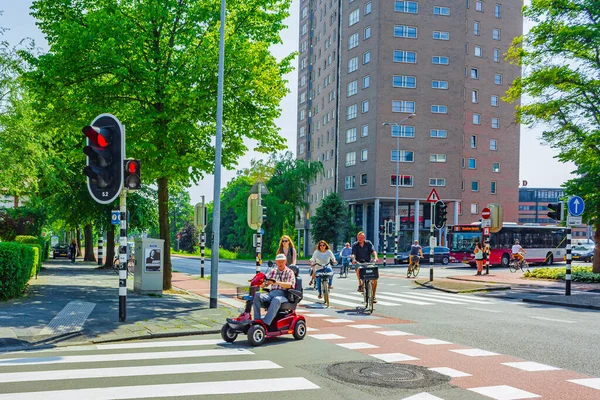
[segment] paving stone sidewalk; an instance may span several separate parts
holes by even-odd
[[[175,290],[156,296],[137,295],[133,291],[133,277],[128,277],[127,317],[125,323],[118,320],[118,276],[111,271],[98,269],[97,263],[78,262],[73,265],[67,261],[49,260],[37,279],[32,279],[24,295],[19,298],[0,303],[0,351],[6,351],[14,348],[48,346],[60,346],[96,342],[219,332],[225,318],[236,315],[238,310],[222,303],[215,309],[209,308],[209,299],[185,291]],[[195,281],[194,285],[207,285],[203,282]]]

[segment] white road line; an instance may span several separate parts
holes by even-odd
[[[437,339],[425,338],[427,339],[410,339],[409,341],[420,344],[427,345],[440,345],[451,344],[453,343]]]
[[[379,348],[379,346],[363,342],[354,342],[352,343],[336,343],[337,345],[345,348],[354,350],[363,349]]]
[[[81,389],[49,391],[45,392],[14,393],[0,395],[0,400],[78,400],[82,399],[89,400],[111,400],[138,399],[162,397],[173,397],[177,398],[187,396],[231,394],[278,392],[300,390],[319,389],[319,387],[306,379],[301,377],[226,381],[155,385]]]
[[[345,337],[339,335],[333,334],[314,334],[308,336],[310,337],[321,340],[330,340],[345,339]]]
[[[550,366],[542,364],[535,362],[509,362],[501,364],[504,365],[525,371],[531,372],[544,371],[560,370],[560,368]]]
[[[97,349],[107,350],[126,349],[151,348],[166,347],[178,347],[197,346],[224,344],[223,345],[229,344],[221,339],[207,339],[205,340],[184,340],[178,341],[142,342],[111,344],[102,344],[96,345]],[[73,349],[76,350],[75,346]]]
[[[241,349],[210,349],[212,350],[181,351],[163,352],[141,353],[112,354],[90,355],[61,356],[26,358],[4,359],[0,359],[0,366],[31,365],[39,365],[69,363],[98,362],[108,362],[138,360],[163,359],[190,358],[198,357],[225,356],[251,355],[255,354],[249,350]]]
[[[43,381],[97,378],[141,376],[158,375],[167,375],[193,373],[262,370],[282,368],[282,367],[270,361],[263,360],[255,361],[219,362],[213,363],[191,364],[162,365],[131,367],[120,367],[87,369],[57,370],[6,373],[0,374],[0,383]]]
[[[330,294],[330,296],[338,296],[344,298],[355,300],[361,302],[356,306],[362,306],[363,304],[363,294],[359,293],[352,293],[352,295],[343,294],[337,293],[333,294]],[[385,296],[381,297],[377,294],[377,303],[378,305],[389,306],[401,306],[401,304],[397,303],[393,303],[379,300],[380,298],[385,298]]]
[[[379,359],[386,362],[395,362],[408,361],[419,360],[419,359],[412,356],[400,353],[385,353],[383,354],[368,354],[371,356]]]
[[[572,324],[570,323],[575,323],[575,321],[564,320],[551,318],[543,317],[532,316],[529,318],[535,319],[547,321],[558,322],[567,323]]]
[[[465,355],[471,357],[478,357],[493,356],[497,356],[501,354],[479,349],[456,349],[454,350],[449,350],[456,353]]]
[[[444,303],[453,304],[475,303],[478,304],[493,304],[493,302],[488,301],[465,298],[465,296],[428,293],[418,293],[406,294],[406,292],[399,293],[387,292],[381,292],[388,295],[397,296],[414,296],[417,298],[421,298],[428,301],[436,301]]]
[[[491,398],[497,400],[522,399],[538,398],[542,396],[532,393],[513,387],[506,385],[500,385],[498,386],[493,386],[473,388],[468,388],[468,390],[472,391]]]
[[[402,302],[401,298],[416,299],[420,299],[435,302],[450,304],[464,304],[459,302],[444,299],[432,298],[428,298],[424,296],[419,295],[407,294],[403,293],[399,293],[381,292],[390,297],[386,297],[389,299],[391,298]],[[382,295],[378,293],[379,297]],[[422,303],[425,304],[431,304],[429,303]]]
[[[376,296],[378,301],[377,304],[387,305],[382,302],[378,300],[382,298],[384,299],[391,300],[398,302],[411,304],[418,305],[433,305],[433,303],[424,302],[415,300],[411,300],[395,296],[387,296],[388,292],[382,292],[384,293],[377,292]],[[388,305],[397,305],[399,304],[390,303]],[[405,297],[409,297],[411,296],[407,296]]]
[[[330,303],[335,304],[344,305],[342,306],[356,307],[360,305],[361,304],[356,303],[352,303],[345,301],[330,298]],[[317,296],[304,293],[303,297],[308,298],[310,298],[316,300],[318,299]],[[308,316],[313,316],[313,314],[312,314]]]
[[[473,307],[467,307],[467,309],[475,310],[480,311],[495,313],[502,313],[502,311],[498,310],[491,310],[483,308]]]
[[[344,319],[339,318],[337,319],[325,319],[323,320],[329,322],[334,323],[350,323],[355,322],[354,320]]]
[[[452,368],[446,367],[440,367],[436,368],[428,368],[428,369],[454,378],[472,376],[472,375]]]
[[[498,303],[495,301],[471,298],[466,295],[457,294],[443,293],[423,293],[422,296],[424,297],[428,297],[446,299],[458,301],[463,302],[481,304],[493,304]]]

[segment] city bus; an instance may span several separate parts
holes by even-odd
[[[562,261],[566,253],[566,228],[555,226],[547,226],[519,225],[515,223],[504,223],[502,228],[499,232],[489,234],[491,253],[489,258],[490,264],[507,267],[510,261],[511,249],[515,240],[519,240],[521,245],[527,253],[524,258],[530,263],[540,263],[551,265],[558,260]],[[448,242],[451,254],[457,261],[473,265],[475,264],[473,251],[476,243],[482,241],[482,229],[479,222],[468,225],[455,225],[450,228]]]

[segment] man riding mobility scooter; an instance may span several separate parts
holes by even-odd
[[[267,275],[259,271],[251,281],[250,287],[238,287],[238,298],[246,301],[246,306],[243,312],[236,318],[228,318],[221,330],[221,337],[227,342],[234,342],[239,334],[246,334],[250,344],[254,346],[262,345],[266,339],[287,334],[292,334],[296,340],[302,340],[306,334],[306,324],[304,316],[295,313],[296,307],[303,297],[302,290],[302,282],[299,276],[299,269],[295,266],[285,267],[285,255],[282,261],[279,254],[277,260],[278,268],[268,270]],[[259,291],[261,287],[276,282],[287,269],[291,270],[295,278],[295,285],[283,291],[288,301],[281,303],[271,323],[267,324],[255,314],[255,319],[250,319],[250,313],[255,297],[260,295]],[[264,308],[269,306],[271,302],[260,304]],[[269,262],[269,268],[273,263]],[[261,300],[259,296],[257,302]]]

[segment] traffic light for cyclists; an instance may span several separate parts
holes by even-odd
[[[139,160],[131,159],[125,160],[124,179],[124,185],[125,189],[130,190],[137,190],[141,188],[141,166]]]
[[[552,211],[548,212],[547,215],[550,218],[556,221],[560,221],[562,220],[563,212],[563,205],[562,201],[557,203],[549,203],[547,207]]]
[[[393,236],[393,235],[395,231],[395,224],[393,220],[388,220],[386,224],[386,232],[388,236]]]
[[[95,118],[91,125],[82,128],[82,132],[87,138],[87,144],[83,149],[86,159],[86,166],[83,171],[88,178],[88,190],[95,201],[102,204],[109,204],[119,196],[123,185],[123,161],[125,150],[123,127],[117,118],[110,114],[102,114]]]
[[[264,201],[261,197],[261,203],[259,207],[260,208],[261,218],[261,223],[264,223],[266,219],[267,213],[266,215],[267,209],[263,204],[264,204]]]
[[[447,205],[442,201],[440,200],[435,203],[435,227],[439,229],[443,228],[445,226],[447,219]]]

